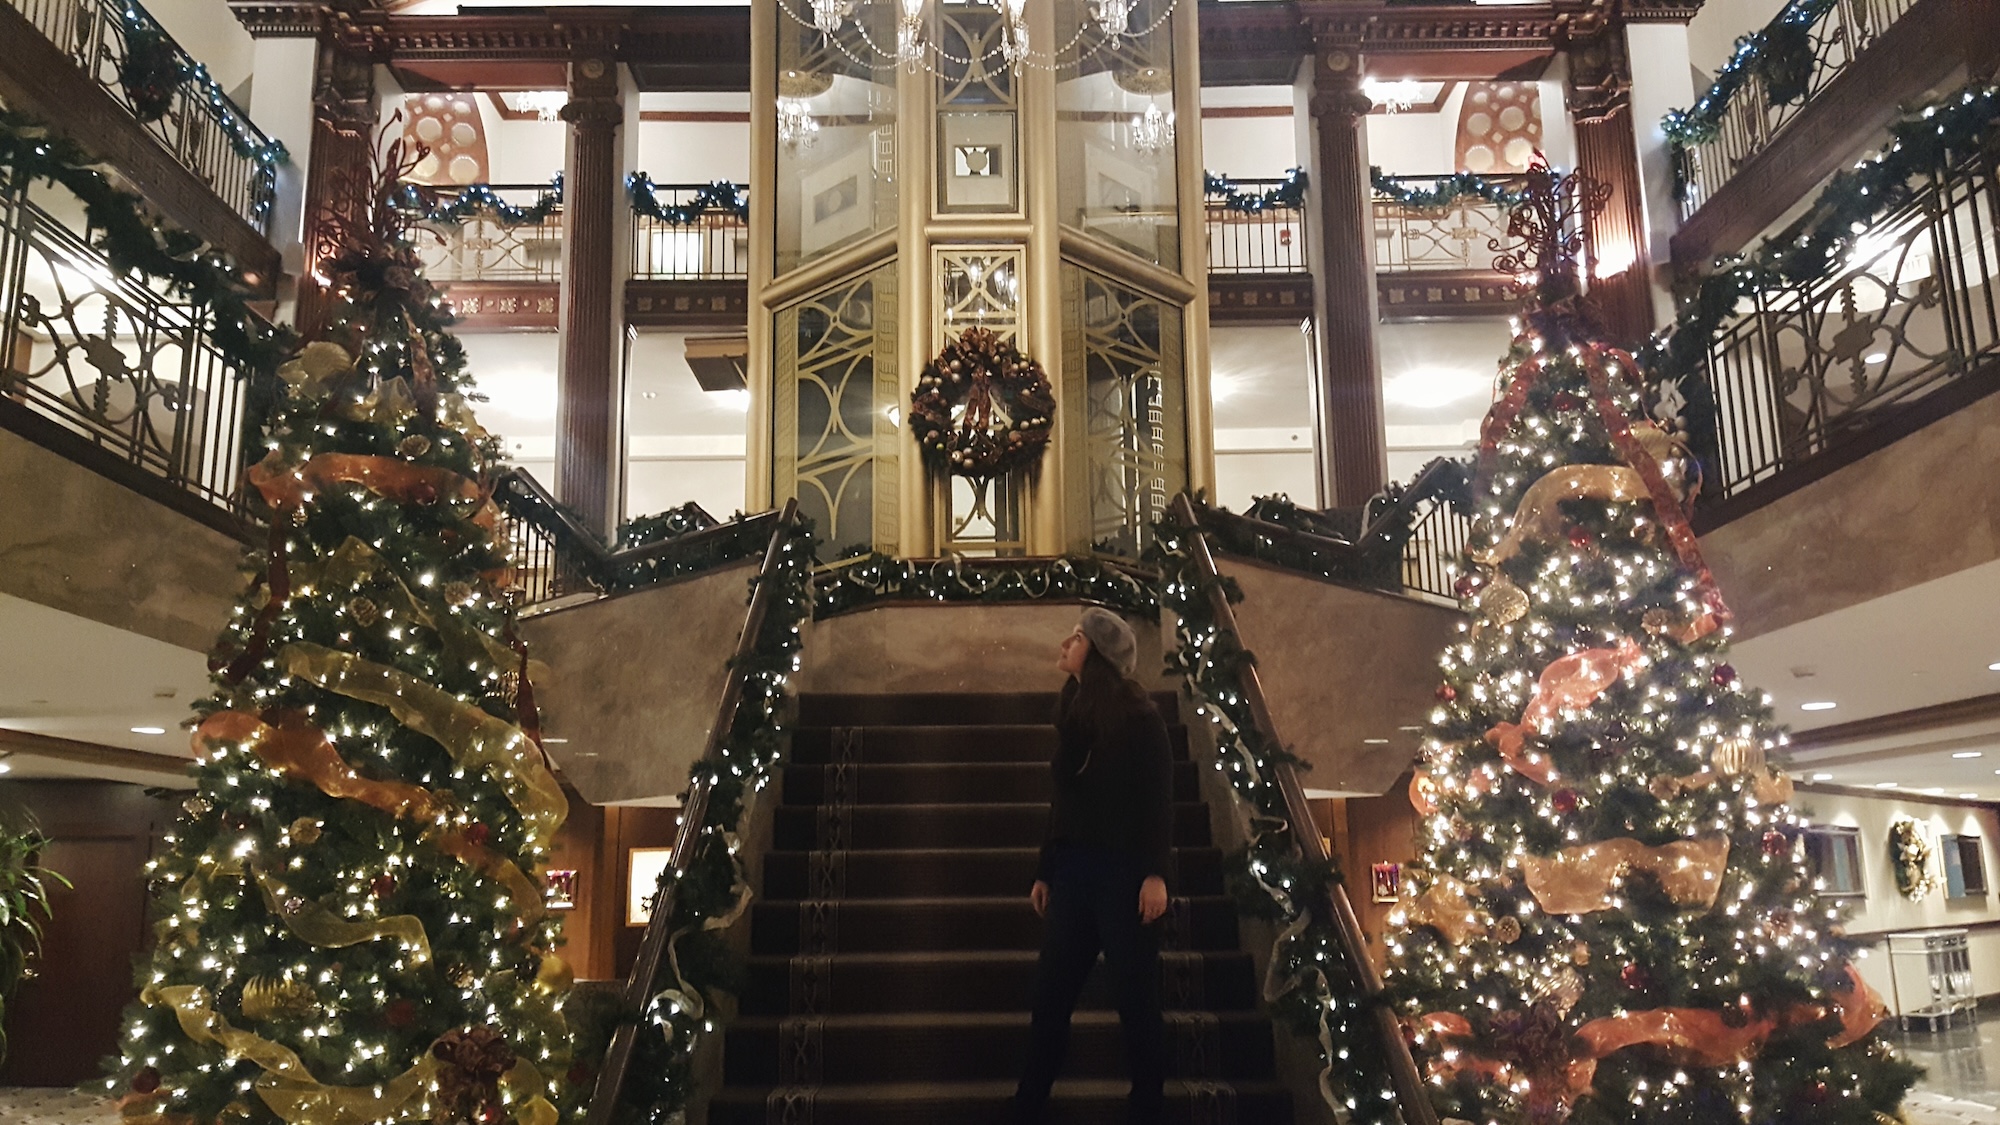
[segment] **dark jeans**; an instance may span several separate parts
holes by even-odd
[[[1041,1121],[1052,1084],[1063,1067],[1074,1008],[1097,956],[1101,951],[1119,1013],[1132,1089],[1127,1107],[1130,1125],[1156,1125],[1161,1121],[1166,1055],[1160,995],[1158,925],[1141,925],[1137,902],[1143,877],[1129,857],[1102,848],[1059,847],[1048,878],[1050,890],[1033,1007],[1030,1057],[1013,1104],[1017,1122]]]

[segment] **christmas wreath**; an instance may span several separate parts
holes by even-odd
[[[1048,441],[1056,404],[1052,388],[1040,364],[986,328],[968,328],[925,367],[912,400],[910,421],[926,462],[935,469],[977,479],[988,479],[1037,461]]]
[[[158,27],[142,17],[128,14],[125,27],[125,55],[119,65],[119,81],[134,114],[141,122],[150,123],[162,119],[171,108],[174,96],[190,77],[190,70],[173,41]]]
[[[1931,869],[1932,849],[1916,820],[1900,819],[1892,825],[1889,836],[1898,887],[1902,894],[1913,900],[1921,900],[1936,887],[1937,880]]]

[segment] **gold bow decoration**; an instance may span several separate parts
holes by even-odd
[[[1544,912],[1556,915],[1584,914],[1613,907],[1617,884],[1629,873],[1640,870],[1654,876],[1671,899],[1680,906],[1712,907],[1720,890],[1730,844],[1728,835],[1718,833],[1651,847],[1631,838],[1623,837],[1564,848],[1551,856],[1523,855],[1519,862],[1529,889]]]
[[[1548,734],[1565,711],[1585,709],[1626,672],[1645,663],[1646,658],[1638,643],[1627,637],[1613,649],[1586,649],[1557,659],[1544,668],[1519,722],[1502,722],[1489,729],[1485,738],[1495,745],[1510,768],[1543,786],[1551,785],[1558,774],[1553,761],[1542,754],[1525,750],[1525,739],[1531,734]]]

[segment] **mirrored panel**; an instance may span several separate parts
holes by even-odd
[[[899,533],[896,428],[901,403],[895,360],[896,275],[893,263],[829,287],[776,312],[773,384],[774,482],[779,500],[796,495],[803,515],[813,521],[825,560],[895,542]]]
[[[1137,558],[1151,541],[1153,524],[1163,516],[1173,496],[1186,487],[1186,451],[1182,308],[1067,262],[1063,268],[1064,380],[1061,394],[1066,418],[1085,417],[1082,457],[1085,473],[1068,490],[1072,521],[1087,512],[1087,537],[1092,551]]]
[[[893,5],[860,4],[835,32],[824,33],[804,20],[799,0],[785,0],[772,6],[777,24],[777,174],[775,187],[776,269],[781,274],[895,225],[897,192],[894,111],[897,74],[892,55],[886,62],[871,44],[894,43]]]
[[[1138,0],[1130,5],[1125,34],[1108,37],[1092,35],[1057,56],[1057,132],[1061,220],[1145,260],[1178,270],[1176,149],[1177,133],[1173,88],[1174,58],[1168,0]],[[1057,0],[1057,27],[1088,27],[1093,7],[1088,0]]]
[[[974,2],[941,4],[937,16],[936,57],[937,75],[937,211],[944,213],[1010,213],[1019,211],[1019,141],[1015,76],[1003,57],[1001,13],[993,6]]]

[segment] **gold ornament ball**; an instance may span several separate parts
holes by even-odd
[[[1591,951],[1589,945],[1582,941],[1577,941],[1572,948],[1571,955],[1572,962],[1577,965],[1587,965],[1591,959]]]
[[[1503,577],[1492,584],[1479,597],[1479,608],[1496,624],[1507,624],[1526,616],[1529,609],[1529,599],[1524,591]]]
[[[345,608],[358,624],[364,627],[372,626],[380,617],[379,607],[370,599],[364,596],[356,596],[347,603]]]
[[[1502,944],[1512,944],[1520,939],[1522,935],[1522,926],[1517,918],[1510,916],[1503,916],[1495,923],[1494,932],[1496,937]]]
[[[411,434],[402,439],[397,446],[398,453],[403,457],[413,459],[423,456],[431,447],[431,442],[429,438],[421,434]]]
[[[316,819],[309,817],[300,817],[289,826],[288,831],[292,839],[307,846],[315,843],[321,838],[322,826]]]
[[[1765,753],[1760,743],[1753,738],[1736,737],[1725,739],[1718,743],[1712,754],[1712,763],[1716,772],[1726,776],[1737,776],[1761,771],[1765,764]]]
[[[555,955],[551,954],[543,957],[540,962],[534,983],[536,990],[544,994],[553,994],[568,991],[574,983],[574,970],[565,960]]]

